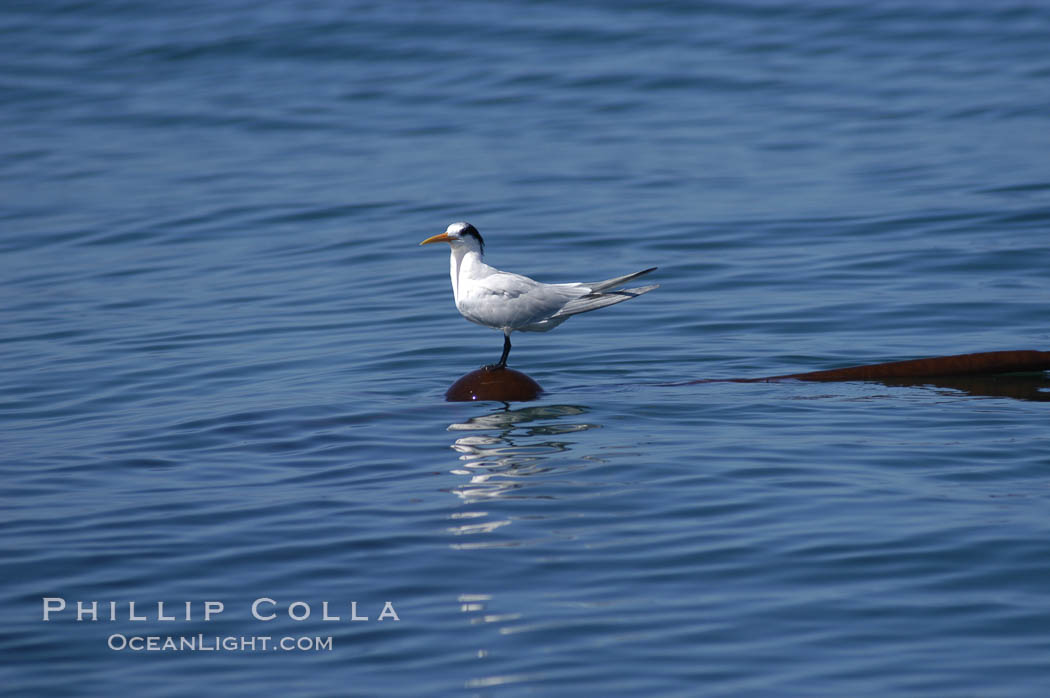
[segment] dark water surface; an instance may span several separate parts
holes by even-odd
[[[444,3],[5,3],[0,10],[0,473],[3,477],[0,678],[6,695],[570,695],[1043,696],[1050,679],[1050,386],[1045,376],[915,385],[676,383],[705,378],[753,377],[969,351],[1050,348],[1050,7],[1034,2]],[[535,403],[446,404],[442,393],[455,378],[499,356],[500,335],[461,320],[452,303],[445,250],[415,244],[463,218],[486,234],[490,263],[553,282],[608,277],[658,264],[658,292],[516,341],[511,361],[548,391]],[[321,639],[309,651],[113,649],[125,637]],[[43,622],[43,598],[64,598],[68,608]],[[224,611],[204,620],[206,602],[223,602]],[[77,602],[98,612],[77,622]]]

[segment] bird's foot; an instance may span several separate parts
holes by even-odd
[[[506,363],[498,363],[494,364],[482,365],[482,370],[489,372],[493,371],[502,370],[506,368]]]

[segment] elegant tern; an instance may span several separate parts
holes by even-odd
[[[498,363],[485,367],[489,369],[504,369],[511,348],[510,335],[512,331],[543,332],[551,330],[572,316],[625,301],[658,288],[658,284],[629,288],[618,288],[628,281],[653,271],[656,267],[604,281],[546,284],[521,275],[496,269],[483,261],[484,241],[477,229],[465,221],[450,224],[445,232],[423,240],[420,245],[446,241],[451,246],[450,275],[456,307],[465,318],[475,323],[501,331],[504,336],[503,352]]]

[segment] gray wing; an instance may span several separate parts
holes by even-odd
[[[594,310],[628,300],[658,288],[658,284],[608,292],[592,292],[578,298],[568,301],[558,312],[553,315],[551,319],[564,318],[569,316]],[[640,272],[623,278],[631,278],[647,272]]]
[[[550,319],[571,300],[587,293],[587,289],[571,284],[543,284],[527,277],[506,272],[498,272],[476,282],[468,291],[461,293],[457,307],[467,319],[490,327],[524,329],[536,324],[535,332],[549,329],[560,323],[549,323]]]

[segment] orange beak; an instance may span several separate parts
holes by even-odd
[[[446,242],[450,239],[447,233],[441,233],[430,237],[422,241],[419,245],[424,245],[432,243],[441,242]]]

